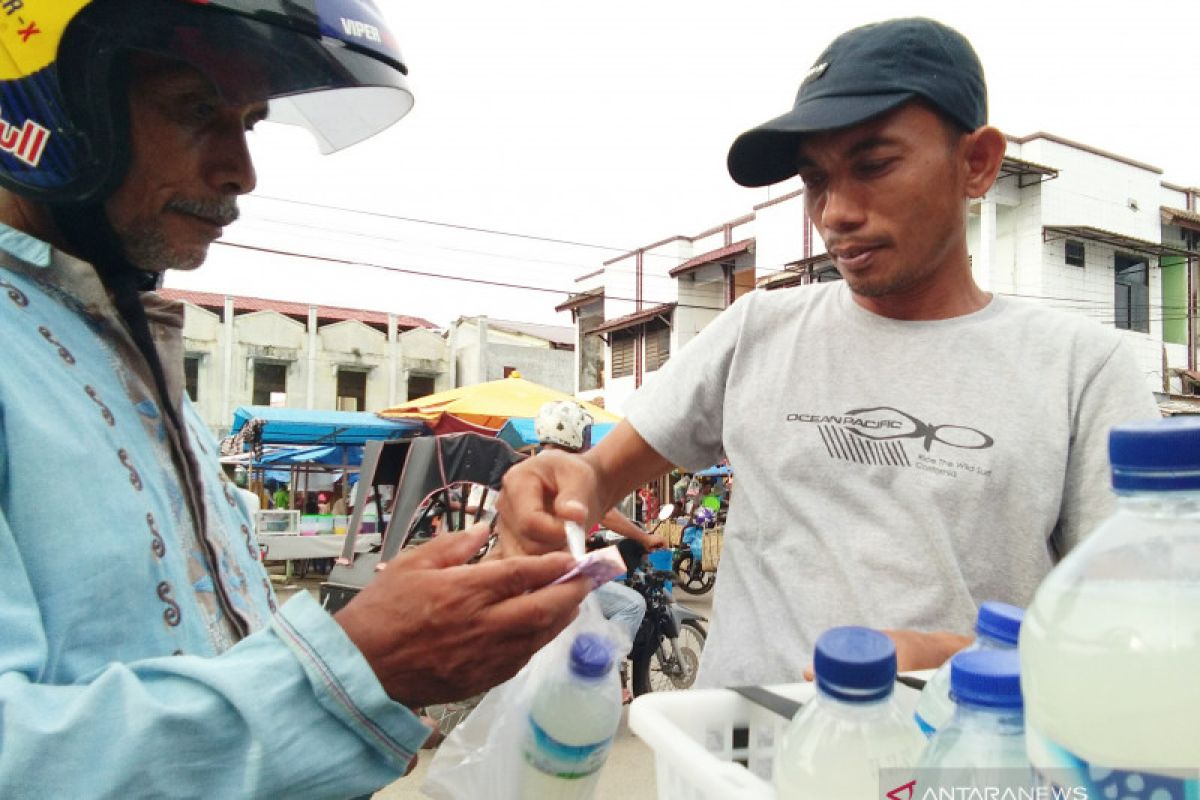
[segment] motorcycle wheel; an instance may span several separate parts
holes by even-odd
[[[675,570],[676,574],[675,578],[677,584],[685,593],[695,596],[703,595],[710,591],[715,584],[716,572],[706,572],[698,569],[693,573],[693,559],[691,555],[680,557]]]
[[[680,655],[680,664],[673,664],[673,653],[668,640],[664,639],[657,650],[648,657],[633,661],[633,695],[637,696],[652,691],[667,691],[688,689],[693,685],[706,638],[706,630],[699,621],[690,619],[682,622],[680,634],[677,642]]]

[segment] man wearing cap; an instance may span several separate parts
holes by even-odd
[[[1152,395],[1120,336],[1082,318],[985,292],[973,280],[967,245],[967,204],[991,189],[1005,152],[1005,137],[986,123],[986,91],[981,66],[969,43],[958,33],[929,19],[900,19],[857,28],[838,37],[808,69],[791,111],[739,136],[728,155],[729,172],[743,186],[767,185],[800,174],[807,209],[844,281],[744,295],[671,359],[628,403],[626,419],[597,447],[580,458],[542,455],[510,472],[500,501],[505,553],[539,552],[562,545],[555,518],[594,518],[624,492],[675,464],[699,467],[727,456],[740,481],[729,511],[711,633],[704,652],[697,685],[759,684],[799,680],[818,634],[835,625],[858,624],[887,629],[896,641],[901,670],[932,667],[966,642],[980,602],[994,599],[1025,606],[1047,572],[1109,509],[1105,447],[1108,428],[1125,419],[1156,416]]]

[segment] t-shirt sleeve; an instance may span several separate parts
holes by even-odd
[[[626,405],[626,419],[656,452],[676,464],[689,469],[701,469],[712,465],[723,457],[723,424],[727,376],[755,293],[748,293],[719,315],[652,375]]]
[[[1051,539],[1056,555],[1065,555],[1110,514],[1114,506],[1108,454],[1108,435],[1113,426],[1133,420],[1154,419],[1160,417],[1154,397],[1128,343],[1119,339],[1080,390],[1071,431],[1071,441],[1059,520]]]

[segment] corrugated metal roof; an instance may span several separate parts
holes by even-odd
[[[677,304],[672,302],[652,307],[608,321],[593,329],[590,333],[602,333],[626,329],[648,321],[658,316],[673,312]]]
[[[1171,224],[1176,224],[1183,228],[1200,231],[1200,213],[1193,211],[1184,210],[1165,206],[1161,206],[1160,209],[1164,222]]]
[[[601,286],[587,291],[572,294],[562,303],[555,307],[555,310],[559,312],[573,309],[590,303],[597,300],[603,300],[605,293],[605,288]]]
[[[684,262],[669,272],[670,277],[676,277],[710,263],[715,263],[738,255],[745,252],[751,252],[755,243],[755,238],[748,238],[731,244],[696,256]]]
[[[235,312],[273,311],[288,316],[307,319],[310,304],[251,297],[229,295],[233,301]],[[361,309],[316,305],[318,319],[322,321],[356,320],[368,324],[387,325],[388,313]],[[186,302],[209,309],[224,309],[226,294],[177,289],[164,288],[158,291],[161,295],[170,299]],[[397,325],[403,329],[425,328],[436,329],[436,324],[422,318],[396,314]]]
[[[1094,241],[1117,248],[1144,254],[1158,256],[1183,256],[1196,255],[1196,251],[1189,251],[1181,248],[1163,244],[1089,226],[1048,226],[1043,227],[1044,241],[1050,241],[1045,234],[1053,234],[1053,238],[1075,237]]]
[[[489,317],[487,321],[489,328],[507,332],[526,335],[542,339],[556,344],[574,346],[575,342],[576,330],[573,326],[562,326],[515,321],[510,321],[495,319]]]

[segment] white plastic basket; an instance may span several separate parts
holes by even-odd
[[[775,800],[771,774],[776,745],[788,723],[784,718],[730,690],[711,689],[644,694],[634,701],[629,710],[629,728],[654,750],[658,800]],[[805,703],[814,695],[813,683],[802,683],[768,687],[772,692]],[[906,709],[915,710],[919,692],[897,683],[897,696]],[[932,672],[919,672],[912,675],[926,679]]]

